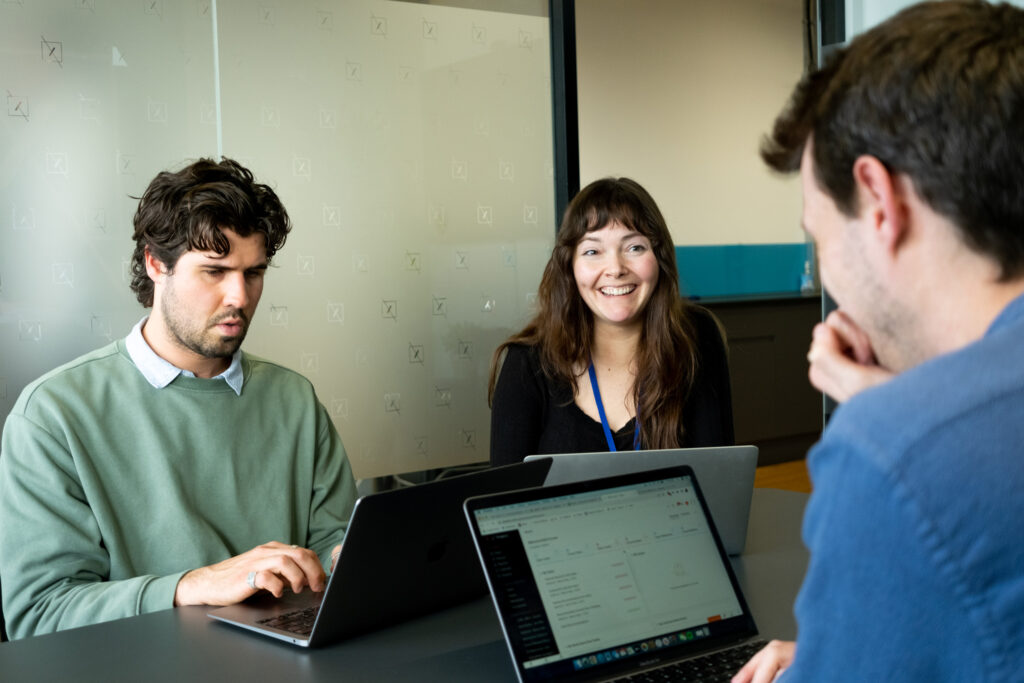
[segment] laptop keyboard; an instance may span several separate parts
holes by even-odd
[[[314,605],[309,607],[260,620],[256,623],[266,626],[299,634],[308,636],[311,632],[319,609],[319,605]]]
[[[701,682],[705,683],[718,682],[728,682],[735,673],[755,654],[766,645],[766,641],[756,640],[732,648],[695,658],[674,663],[648,671],[617,679],[614,683],[660,683],[669,682],[678,683]]]

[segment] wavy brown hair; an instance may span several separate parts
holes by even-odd
[[[860,36],[834,54],[823,68],[805,76],[795,89],[786,108],[776,119],[772,132],[762,141],[761,156],[770,167],[781,172],[797,172],[807,141],[812,138],[813,171],[818,187],[830,196],[842,212],[851,217],[858,209],[852,165],[862,154],[880,160],[892,174],[905,174],[930,207],[954,222],[966,246],[1000,264],[1002,282],[1024,275],[1024,202],[1017,182],[1024,178],[1024,11],[1017,7],[965,0],[949,0],[915,4]]]
[[[154,284],[146,272],[145,255],[146,249],[171,271],[183,253],[191,250],[210,251],[222,256],[227,254],[231,246],[221,230],[228,227],[243,238],[257,233],[264,236],[268,263],[285,242],[291,223],[284,207],[275,192],[267,185],[256,183],[251,171],[225,156],[220,163],[207,159],[201,159],[176,172],[165,171],[158,174],[141,197],[134,219],[133,238],[136,244],[131,262],[132,278],[131,287],[140,303],[145,307],[153,306]]]
[[[639,184],[628,178],[606,178],[591,183],[577,194],[567,208],[538,290],[536,315],[526,327],[499,346],[492,359],[488,395],[489,404],[493,397],[501,362],[509,344],[525,344],[538,348],[543,371],[552,380],[568,383],[576,392],[578,368],[589,366],[594,340],[594,316],[580,296],[573,271],[575,248],[585,235],[617,222],[649,239],[659,267],[658,282],[643,312],[644,320],[636,359],[637,374],[633,389],[633,397],[639,419],[642,445],[646,448],[680,447],[683,442],[683,407],[695,377],[697,360],[694,328],[688,316],[688,304],[679,294],[675,249],[664,218],[650,194]]]

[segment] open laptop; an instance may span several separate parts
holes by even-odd
[[[691,468],[683,466],[555,486],[471,498],[465,503],[466,514],[520,683],[555,680],[576,683],[610,680],[671,666],[663,680],[728,680],[763,644],[747,606]]]
[[[703,492],[726,550],[731,555],[741,555],[745,545],[758,453],[757,446],[737,446],[562,454],[551,456],[527,456],[526,461],[549,457],[555,458],[545,481],[545,486],[680,465],[689,465],[700,479]]]
[[[463,516],[462,503],[470,496],[541,485],[550,467],[549,458],[533,462],[499,467],[401,489],[366,495],[356,502],[338,561],[323,593],[287,593],[280,600],[264,592],[242,603],[209,611],[208,616],[304,647],[323,645],[483,596],[488,590]]]

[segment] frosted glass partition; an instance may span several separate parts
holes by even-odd
[[[52,367],[126,333],[144,313],[127,287],[134,199],[158,171],[197,157],[222,154],[239,159],[279,192],[296,226],[272,269],[245,349],[300,371],[311,379],[346,443],[358,478],[487,460],[489,424],[485,380],[495,345],[526,320],[555,235],[549,32],[546,3],[488,2],[485,9],[375,0],[300,2],[103,0],[0,1],[0,83],[7,113],[0,124],[0,240],[0,415],[6,415],[24,385]]]

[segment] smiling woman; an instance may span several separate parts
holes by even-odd
[[[524,329],[500,345],[493,356],[489,389],[491,408],[491,465],[517,462],[532,454],[722,445],[734,443],[728,365],[721,336],[711,313],[687,303],[679,294],[674,247],[666,223],[653,199],[638,183],[626,178],[605,178],[585,187],[569,204],[538,291],[536,316]]]
[[[594,316],[595,326],[629,328],[638,328],[642,326],[641,316],[658,280],[658,263],[647,237],[617,221],[588,233],[579,240],[574,257],[573,271],[580,295]]]

